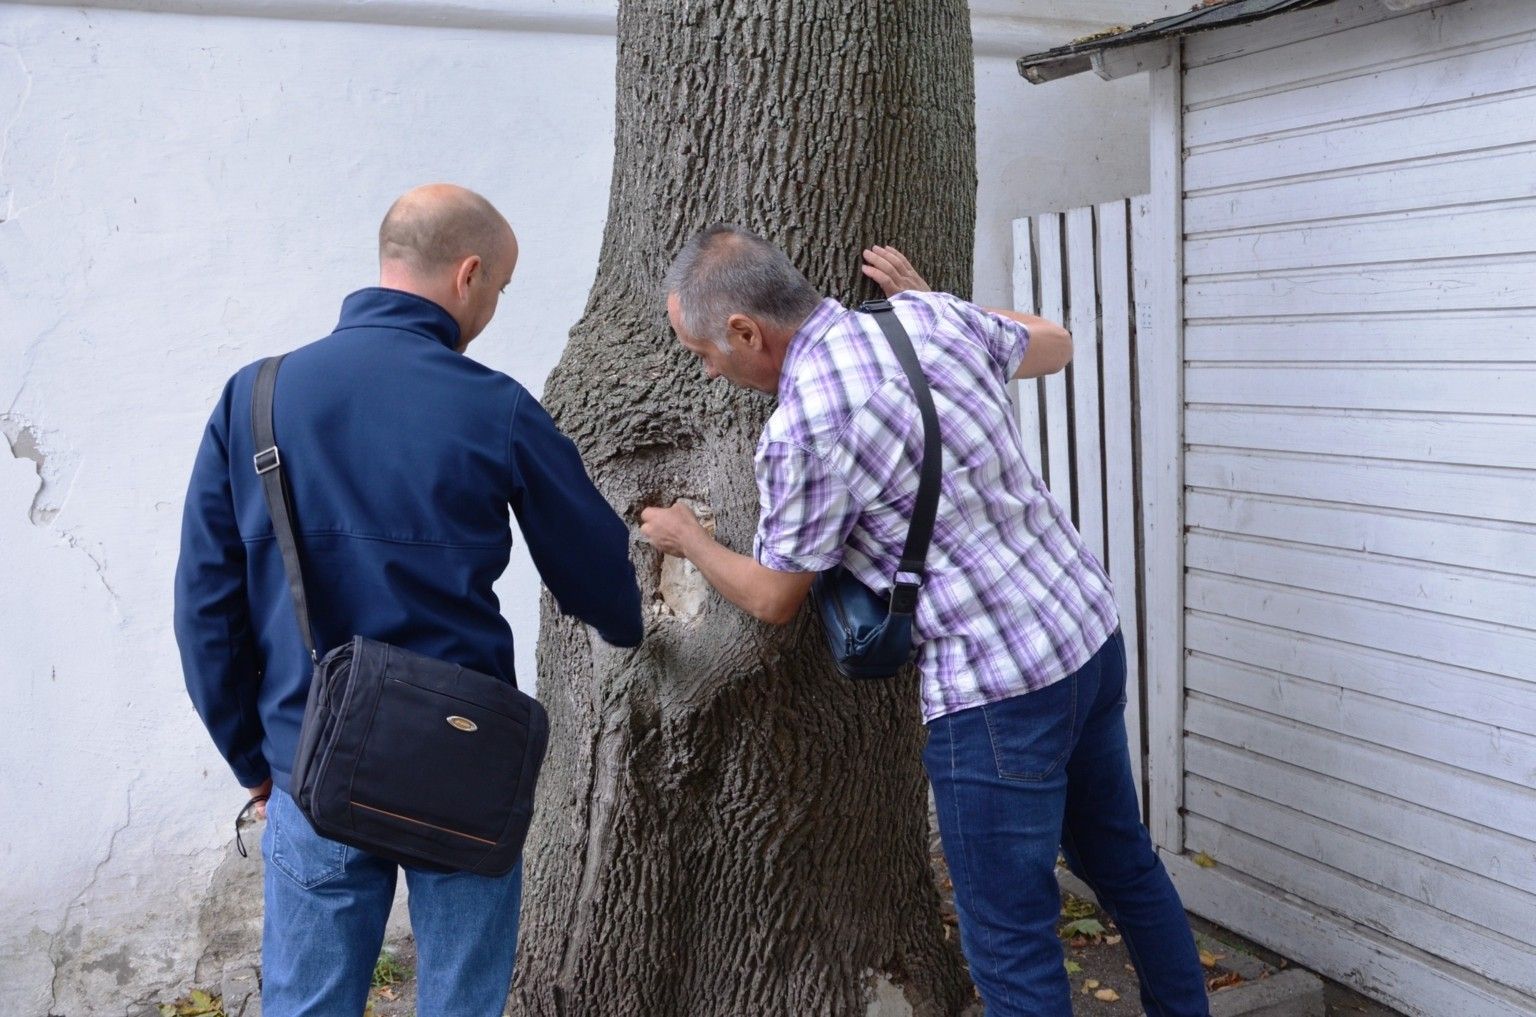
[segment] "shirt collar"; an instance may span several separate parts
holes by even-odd
[[[371,287],[354,292],[345,298],[336,330],[361,327],[378,327],[399,329],[415,333],[440,343],[450,349],[458,349],[461,333],[458,324],[444,308],[430,300],[407,292],[379,287]]]
[[[781,369],[778,396],[781,402],[786,399],[793,388],[794,369],[798,360],[827,330],[839,315],[847,310],[833,298],[824,298],[802,323],[787,345],[785,360]]]

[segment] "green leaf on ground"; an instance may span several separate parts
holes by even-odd
[[[1084,918],[1067,924],[1062,930],[1062,935],[1069,937],[1081,936],[1086,937],[1102,936],[1106,931],[1104,925],[1095,918]]]

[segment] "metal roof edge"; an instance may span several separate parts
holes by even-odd
[[[1119,72],[1107,72],[1102,56],[1107,51],[1156,43],[1193,33],[1258,21],[1284,12],[1336,2],[1332,0],[1225,0],[1219,3],[1203,3],[1187,11],[1124,28],[1115,28],[1039,53],[1022,57],[1017,62],[1019,73],[1034,85],[1094,69],[1107,78],[1159,65],[1145,57],[1118,63]],[[1149,52],[1157,47],[1147,46]]]

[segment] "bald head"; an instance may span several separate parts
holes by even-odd
[[[432,184],[413,189],[402,196],[391,206],[379,229],[380,262],[401,262],[416,273],[425,275],[451,268],[467,257],[477,255],[487,261],[493,260],[507,244],[515,244],[515,238],[506,219],[482,195],[452,184]]]
[[[506,219],[482,196],[456,185],[434,184],[413,189],[394,202],[380,226],[380,286],[418,295],[443,307],[460,327],[460,351],[484,329],[494,315],[501,291],[509,284],[519,255],[516,238]]]

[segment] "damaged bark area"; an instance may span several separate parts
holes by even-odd
[[[521,950],[511,1012],[542,1017],[745,1017],[749,1015],[960,1014],[974,998],[955,945],[945,934],[927,854],[928,823],[916,679],[857,685],[835,675],[808,611],[783,629],[762,625],[722,601],[693,573],[636,540],[632,551],[649,608],[647,642],[635,651],[610,648],[544,598],[538,684],[553,730],[526,859]],[[751,459],[772,401],[709,381],[668,330],[659,285],[669,261],[691,233],[715,221],[738,222],[781,244],[819,289],[846,302],[873,295],[858,271],[860,249],[884,242],[903,248],[939,288],[968,293],[974,224],[974,100],[967,6],[959,0],[889,0],[883,4],[643,1],[620,4],[615,165],[607,230],[589,305],[545,391],[545,403],[581,450],[605,496],[634,522],[640,507],[686,497],[710,507],[720,541],[749,553],[759,509]]]

